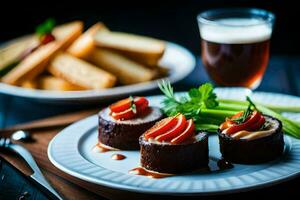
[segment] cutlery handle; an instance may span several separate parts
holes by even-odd
[[[49,191],[60,200],[64,199],[53,189],[53,188],[48,182],[43,175],[34,159],[29,151],[28,151],[23,147],[19,145],[14,144],[10,144],[10,146],[9,147],[20,155],[28,164],[32,169],[34,173],[33,173],[30,177]]]

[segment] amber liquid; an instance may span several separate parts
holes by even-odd
[[[241,86],[250,88],[255,89],[259,84],[262,78],[267,66],[269,58],[269,49],[270,41],[268,40],[260,42],[245,44],[225,44],[210,42],[203,39],[201,44],[202,48],[202,59],[205,67],[208,73],[215,83],[222,86]]]

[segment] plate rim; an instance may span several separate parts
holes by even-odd
[[[148,188],[143,187],[142,190],[136,186],[129,186],[122,183],[119,184],[105,180],[101,179],[97,179],[97,181],[93,181],[96,178],[86,177],[86,175],[74,172],[62,166],[52,157],[51,153],[51,149],[56,137],[60,134],[57,134],[51,141],[49,144],[47,152],[48,152],[48,157],[51,162],[58,168],[63,171],[81,179],[96,184],[117,189],[124,190],[141,193],[157,194],[168,195],[175,195],[179,196],[186,195],[209,195],[222,194],[239,192],[243,191],[247,191],[266,187],[290,180],[300,175],[300,171],[291,173],[272,180],[262,181],[258,184],[251,184],[240,186],[236,188],[229,188],[216,191],[215,190],[209,191],[200,191],[190,189],[189,192],[184,191],[180,190],[174,191],[166,190],[162,191],[162,189]],[[79,124],[77,123],[82,123],[86,120],[97,117],[97,115],[93,115],[81,120],[76,123],[71,125],[64,129],[65,130],[69,128],[74,128],[72,127]],[[296,141],[296,143],[300,143],[300,141],[289,136],[285,135],[291,142]],[[88,127],[92,130],[96,125]],[[150,97],[155,97],[154,95]],[[83,134],[87,132],[81,133]],[[281,93],[276,93],[279,94]],[[155,95],[158,96],[160,95]],[[116,172],[119,173],[121,172]]]

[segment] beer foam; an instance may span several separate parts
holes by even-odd
[[[207,41],[218,43],[229,44],[241,44],[261,42],[270,39],[272,33],[272,29],[271,25],[260,19],[255,19],[233,18],[225,18],[227,19],[216,20],[217,24],[208,24],[200,23],[200,34],[203,39]]]

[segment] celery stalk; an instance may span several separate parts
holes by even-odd
[[[212,132],[216,132],[218,128],[218,125],[210,124],[197,124],[196,127],[197,130]]]
[[[259,104],[262,105],[270,109],[279,113],[286,112],[300,112],[300,106],[289,106],[275,105]]]
[[[247,109],[248,105],[241,105],[237,104],[227,103],[220,102],[218,106],[214,109],[223,110],[239,111],[241,111]]]
[[[300,106],[287,106],[277,105],[263,104],[255,102],[255,104],[258,104],[268,108],[276,112],[280,112],[278,113],[285,112],[300,112]],[[242,106],[246,106],[249,104],[245,101],[230,100],[226,99],[218,99],[220,107],[221,106],[228,107],[234,109],[234,108],[238,108],[239,106],[244,107]]]
[[[209,109],[202,109],[201,111],[201,115],[211,117],[213,117],[224,119],[227,117],[231,116],[237,113],[237,111],[235,110],[225,110]]]

